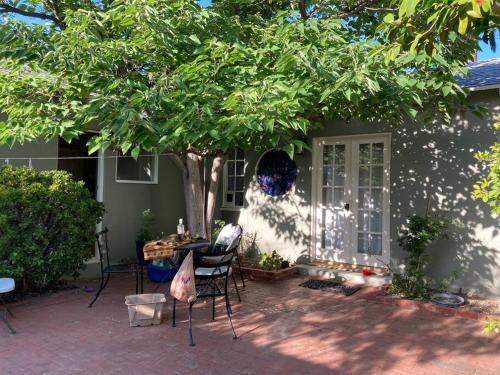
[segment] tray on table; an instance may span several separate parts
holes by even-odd
[[[194,241],[191,239],[186,239],[182,240],[174,239],[170,236],[164,239],[151,241],[147,242],[144,246],[143,251],[145,260],[155,260],[172,258],[174,256],[174,252],[177,247],[192,243]]]

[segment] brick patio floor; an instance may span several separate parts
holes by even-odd
[[[179,304],[177,328],[170,327],[171,309],[170,298],[165,306],[163,323],[158,326],[129,328],[127,310],[124,304],[124,296],[130,293],[134,283],[132,278],[115,278],[91,310],[86,307],[91,297],[80,288],[31,299],[11,306],[18,318],[11,320],[19,334],[11,335],[0,323],[0,374],[246,374],[500,374],[500,338],[482,336],[480,322],[415,310],[407,310],[366,300],[373,290],[365,289],[349,297],[297,287],[302,280],[297,278],[281,282],[249,282],[240,303],[233,296],[234,323],[240,339],[234,341],[221,299],[218,304],[216,321],[212,323],[210,303],[199,302],[194,308],[194,327],[195,347],[188,347],[187,326],[187,308]],[[148,284],[146,290],[154,287]]]

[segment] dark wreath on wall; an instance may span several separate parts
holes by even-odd
[[[287,153],[282,150],[269,150],[262,155],[257,165],[256,174],[257,181],[262,191],[267,195],[274,196],[274,197],[283,195],[290,191],[294,185],[297,177],[297,170],[296,163],[291,159]]]

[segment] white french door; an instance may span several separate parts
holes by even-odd
[[[314,140],[313,153],[314,172],[313,179],[314,257],[319,260],[333,261],[373,266],[382,266],[389,262],[389,232],[390,134],[377,134],[357,136],[318,138]]]

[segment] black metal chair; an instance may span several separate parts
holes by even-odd
[[[245,288],[245,284],[242,271],[241,270],[241,265],[238,254],[238,250],[242,236],[242,227],[238,224],[228,224],[223,228],[213,246],[215,249],[219,249],[223,252],[232,247],[236,246],[234,254],[239,267],[241,280],[242,280],[243,288]],[[204,267],[205,265],[212,266],[218,262],[221,258],[221,255],[201,255],[195,265],[196,266]],[[231,274],[239,302],[241,302],[241,298],[235,276],[233,272]]]
[[[12,334],[15,334],[16,332],[9,322],[8,315],[14,318],[14,315],[7,306],[2,296],[2,294],[10,292],[15,289],[15,283],[14,279],[10,278],[0,278],[0,303],[4,310],[2,315],[0,315],[0,320],[2,320],[5,324]]]
[[[196,284],[197,298],[212,298],[212,320],[215,320],[215,298],[218,296],[224,296],[227,313],[233,334],[233,339],[238,339],[231,318],[232,310],[230,304],[228,293],[228,280],[233,271],[231,267],[233,262],[233,259],[240,243],[241,233],[227,248],[222,255],[206,256],[203,258],[212,258],[213,263],[207,263],[200,267],[195,268],[194,272]],[[189,337],[191,346],[195,345],[193,340],[191,320],[192,320],[192,309],[194,302],[189,304]],[[173,304],[172,326],[176,327],[176,300],[174,297]]]
[[[233,230],[237,228],[241,237],[243,233],[242,227],[238,224],[233,224],[231,223],[224,226],[218,236],[215,242],[214,247],[221,246],[226,249],[230,244],[233,239],[231,235]],[[240,276],[242,284],[244,290],[246,286],[242,271],[240,259],[238,251],[236,251],[235,256],[240,272]],[[241,300],[239,296],[239,291],[238,293],[238,297],[241,303]],[[237,289],[236,282],[233,275],[233,277]],[[240,236],[240,241],[242,240]],[[239,242],[238,245],[239,247]]]
[[[98,249],[100,265],[101,277],[100,286],[93,299],[87,307],[91,308],[107,285],[109,281],[111,274],[135,273],[136,278],[135,287],[135,293],[138,294],[139,286],[139,275],[141,282],[141,294],[143,291],[143,265],[138,263],[120,263],[110,264],[108,238],[107,239],[108,228],[106,228],[96,234],[96,241]],[[104,256],[106,261],[106,265],[104,265]]]

